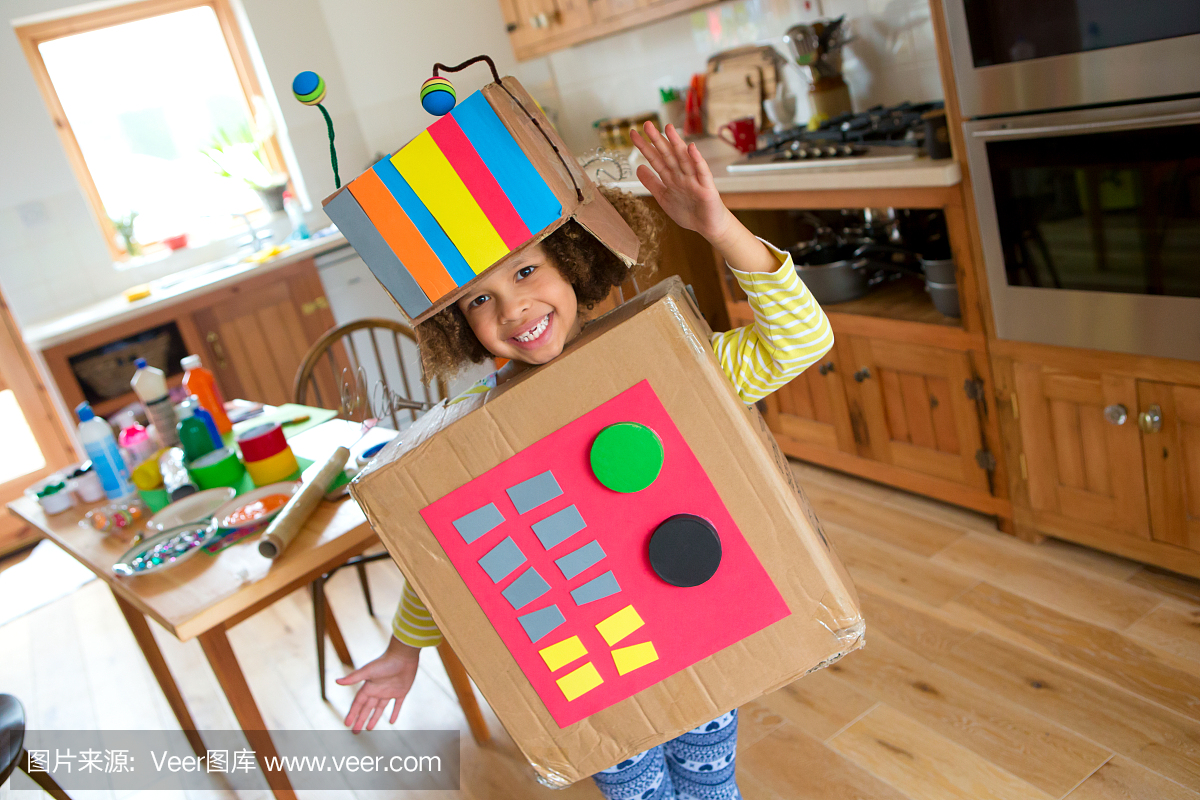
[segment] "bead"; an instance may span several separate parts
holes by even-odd
[[[324,99],[326,88],[324,80],[317,73],[310,71],[303,71],[294,78],[292,86],[294,96],[300,102],[307,105],[317,105]]]
[[[456,94],[452,83],[444,77],[432,77],[422,84],[420,95],[422,107],[429,113],[436,116],[442,116],[450,112],[456,104]]]

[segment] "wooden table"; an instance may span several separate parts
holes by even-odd
[[[111,566],[129,546],[79,523],[91,506],[79,507],[48,517],[35,500],[27,496],[8,504],[9,509],[94,572],[109,586],[182,728],[198,757],[206,755],[205,747],[146,620],[151,617],[181,641],[197,638],[276,798],[295,798],[286,773],[267,771],[264,760],[278,756],[226,634],[226,630],[379,542],[358,505],[349,498],[321,504],[286,551],[274,563],[257,553],[258,536],[248,537],[213,556],[201,552],[174,568],[143,576],[123,577],[113,574]],[[476,740],[487,740],[487,730],[467,676],[453,651],[443,644],[439,650]],[[343,661],[350,662],[339,634],[333,637]],[[347,424],[337,419],[328,424]]]

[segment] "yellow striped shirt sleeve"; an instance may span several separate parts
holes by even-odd
[[[749,273],[731,269],[746,295],[755,315],[755,323],[731,331],[713,334],[712,343],[722,369],[734,385],[743,402],[751,404],[779,389],[821,358],[833,345],[834,337],[825,313],[799,278],[789,255],[764,242],[782,265],[773,273]]]
[[[413,647],[427,647],[440,645],[442,639],[442,635],[424,604],[406,581],[399,606],[393,619],[392,627],[393,635],[402,642]]]

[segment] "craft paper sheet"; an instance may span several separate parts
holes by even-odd
[[[789,615],[789,609],[730,516],[709,479],[648,383],[644,380],[422,510],[422,516],[558,726],[565,727],[653,685]],[[723,554],[714,577],[698,587],[680,588],[667,584],[652,571],[646,546],[657,525],[682,512],[703,517],[717,529]],[[604,487],[592,473],[588,453],[597,434],[610,424],[633,421],[651,428],[662,441],[665,460],[656,481],[638,493],[622,494]],[[495,520],[492,505],[504,521],[476,535]],[[533,526],[558,514],[556,518],[535,533]],[[519,514],[509,489],[526,511]],[[544,491],[530,499],[530,486]]]

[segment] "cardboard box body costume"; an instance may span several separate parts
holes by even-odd
[[[593,323],[556,359],[482,396],[433,409],[389,446],[351,486],[354,496],[506,728],[545,783],[564,785],[599,771],[773,690],[860,647],[864,628],[853,587],[758,412],[742,404],[709,346],[709,331],[678,279],[670,279]]]

